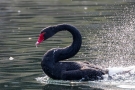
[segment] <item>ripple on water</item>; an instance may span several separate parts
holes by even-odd
[[[135,66],[131,66],[127,67],[115,67],[109,68],[110,72],[110,74],[112,77],[112,79],[108,79],[108,75],[104,75],[104,80],[94,81],[70,81],[66,80],[68,81],[60,80],[53,80],[51,79],[47,76],[46,75],[42,77],[39,77],[35,78],[37,82],[47,85],[46,84],[65,85],[68,86],[74,86],[83,85],[92,87],[97,88],[109,88],[107,87],[111,88],[109,87],[118,88],[127,88],[134,89],[135,87]],[[129,71],[127,72],[125,74],[125,71]]]

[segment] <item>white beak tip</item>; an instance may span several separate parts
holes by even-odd
[[[40,44],[39,43],[38,41],[35,43],[36,47]]]

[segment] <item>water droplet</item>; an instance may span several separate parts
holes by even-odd
[[[18,13],[22,12],[20,11],[22,10],[18,10]]]
[[[85,7],[83,8],[86,10],[89,8]]]
[[[10,56],[9,60],[13,60],[15,58],[11,57]]]
[[[31,40],[33,38],[30,37],[27,39]]]

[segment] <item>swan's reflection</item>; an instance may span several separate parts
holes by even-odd
[[[94,88],[87,86],[79,85],[81,86],[72,86],[58,85],[52,84],[48,84],[44,86],[43,89],[44,90],[57,90],[55,89],[60,90],[105,90],[103,89],[98,88]]]

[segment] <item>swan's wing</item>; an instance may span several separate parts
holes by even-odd
[[[65,80],[77,80],[81,79],[83,75],[81,70],[72,70],[70,71],[66,71],[62,72],[62,79]]]
[[[103,76],[102,75],[104,74],[102,70],[101,72],[100,68],[99,70],[95,69],[78,69],[80,70],[76,70],[66,71],[62,72],[62,79],[67,80],[82,80],[80,79],[89,80],[96,80],[103,79]]]

